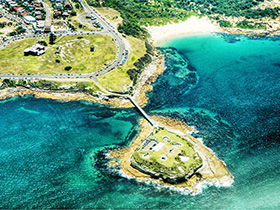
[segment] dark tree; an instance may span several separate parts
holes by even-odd
[[[55,39],[56,41],[56,37],[52,32],[49,37],[49,42],[50,44],[54,44]]]

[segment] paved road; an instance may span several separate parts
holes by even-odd
[[[46,17],[45,22],[51,24],[51,10],[48,4],[43,1],[40,2],[43,3],[46,13]]]
[[[97,22],[99,22],[103,30],[99,31],[90,31],[92,32],[84,31],[75,31],[77,32],[65,31],[58,32],[54,33],[58,36],[65,35],[83,35],[100,34],[109,35],[113,38],[116,43],[118,50],[116,58],[112,63],[105,68],[98,71],[86,74],[65,74],[45,75],[39,74],[33,75],[23,74],[25,75],[20,75],[4,74],[0,75],[0,79],[16,79],[14,80],[22,79],[26,79],[37,80],[46,79],[59,80],[64,79],[79,80],[85,78],[95,78],[108,72],[112,70],[125,63],[128,55],[128,51],[126,51],[124,43],[122,39],[115,30],[112,25],[93,8],[87,5],[87,3],[83,0],[79,0],[84,9],[86,13],[95,17]],[[41,37],[48,36],[51,34],[39,34],[29,33],[27,34],[14,36],[9,38],[0,44],[0,49],[4,47],[10,43],[17,40],[33,37]],[[46,9],[46,14],[47,20],[50,20],[50,9],[47,4],[44,4]]]
[[[95,22],[99,22],[102,27],[104,32],[111,35],[112,37],[115,41],[117,45],[118,51],[117,56],[115,61],[107,67],[99,71],[93,73],[92,75],[93,77],[101,75],[106,73],[116,68],[124,62],[126,57],[127,57],[124,43],[122,39],[108,21],[103,17],[93,8],[88,5],[85,1],[86,0],[79,0],[85,12],[93,16],[96,18]]]
[[[49,34],[51,33],[45,34],[38,34],[30,33],[28,34],[24,34],[18,35],[11,37],[8,38],[0,44],[0,49],[4,47],[14,41],[27,38],[36,37],[43,37],[51,35]],[[93,32],[79,31],[75,32],[67,31],[60,31],[53,33],[57,36],[66,35],[86,35],[101,34],[105,34],[104,32],[100,31]]]

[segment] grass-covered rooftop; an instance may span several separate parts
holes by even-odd
[[[202,165],[202,160],[200,156],[194,150],[191,143],[187,140],[183,138],[176,134],[172,133],[168,131],[163,128],[156,128],[150,136],[143,140],[137,149],[136,149],[131,158],[131,164],[135,167],[150,174],[156,175],[156,176],[175,179],[186,176],[190,176],[194,173],[196,169]]]

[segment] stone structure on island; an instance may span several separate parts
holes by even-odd
[[[163,128],[156,128],[151,135],[144,139],[132,155],[130,160],[131,166],[141,172],[149,175],[153,178],[161,178],[162,180],[171,184],[174,184],[186,181],[192,177],[198,169],[202,167],[202,159],[197,152],[193,149],[193,145],[187,140],[183,138],[176,134],[172,133],[168,131]]]

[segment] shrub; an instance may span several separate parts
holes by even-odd
[[[76,84],[76,87],[80,90],[84,91],[86,88],[87,87],[85,83],[84,82],[80,82]]]
[[[221,27],[232,27],[232,25],[229,21],[223,20],[219,20],[218,22]]]
[[[16,87],[16,82],[14,80],[4,79],[2,83],[2,84],[1,88],[12,87]]]
[[[50,44],[54,44],[55,39],[56,41],[56,37],[52,32],[49,37],[49,42]]]
[[[66,66],[65,69],[66,71],[70,71],[72,68],[72,66]]]
[[[38,41],[38,44],[40,44],[44,46],[48,46],[47,45],[46,41]]]

